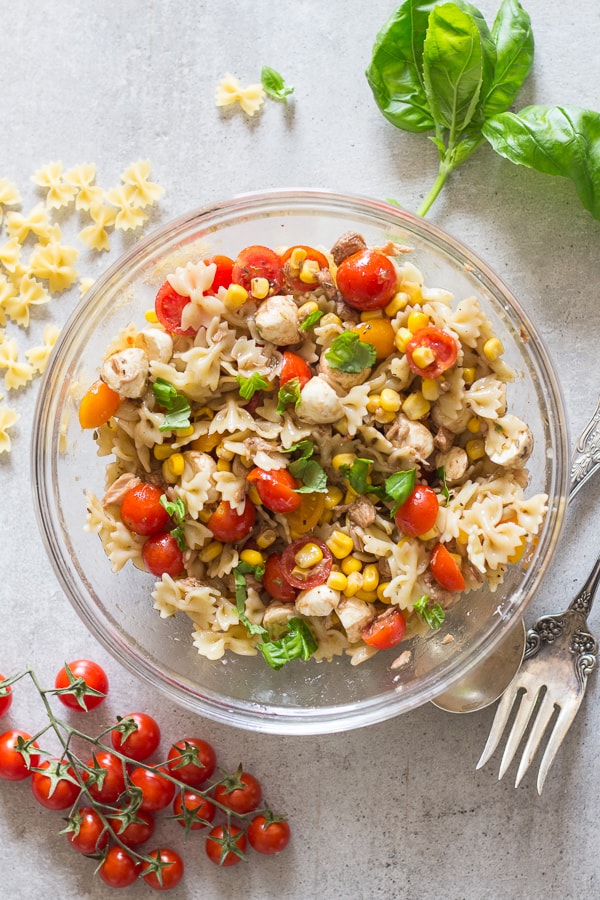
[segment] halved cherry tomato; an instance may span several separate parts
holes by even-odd
[[[363,249],[343,260],[337,269],[336,278],[338,288],[346,303],[353,308],[361,310],[368,310],[381,308],[387,305],[397,290],[398,275],[395,266],[389,258],[379,251],[370,249]]]
[[[187,335],[191,336],[195,334],[195,329],[190,327],[186,329],[182,328],[182,315],[184,308],[190,301],[190,297],[182,295],[175,291],[168,280],[163,283],[158,292],[155,299],[155,309],[156,315],[161,325],[169,332],[173,334]]]
[[[257,278],[265,278],[269,283],[269,296],[278,293],[284,282],[284,275],[280,257],[270,248],[260,245],[252,245],[243,249],[238,255],[234,263],[232,273],[232,282],[241,285],[252,295],[252,279]]]
[[[80,787],[66,776],[74,778],[74,772],[68,765],[58,760],[44,760],[39,766],[40,771],[35,771],[32,776],[31,785],[33,796],[43,806],[52,810],[62,810],[73,806],[81,791]],[[50,770],[50,774],[45,774],[46,770]]]
[[[163,533],[148,537],[142,548],[142,558],[147,569],[152,574],[160,578],[164,573],[176,578],[183,571],[184,565],[183,555],[175,537],[169,533]]]
[[[288,286],[291,290],[302,292],[313,290],[319,286],[318,280],[303,280],[301,276],[302,266],[299,267],[298,271],[294,271],[290,264],[290,257],[295,250],[301,250],[306,253],[305,262],[316,262],[319,270],[329,268],[329,263],[324,254],[314,248],[304,245],[294,245],[286,250],[281,256],[281,262],[284,268],[285,279]]]
[[[267,559],[262,582],[264,588],[270,596],[279,601],[293,603],[297,594],[297,590],[290,585],[284,576],[282,569],[281,557],[276,553],[271,553]]]
[[[429,379],[435,378],[455,364],[458,353],[458,344],[452,335],[434,326],[428,326],[415,332],[412,338],[408,343],[405,350],[408,363],[412,371],[416,374]],[[434,359],[431,363],[424,367],[419,366],[414,359],[414,353],[419,348],[429,349],[433,353]]]
[[[211,286],[207,293],[216,295],[220,287],[227,288],[232,284],[232,271],[234,262],[230,257],[223,255],[215,255],[205,260],[206,265],[215,263],[216,267],[216,272]]]
[[[295,491],[301,484],[285,469],[278,469],[266,470],[256,467],[247,474],[247,482],[256,483],[256,489],[263,504],[270,510],[277,513],[287,513],[296,510],[301,504],[301,495]]]
[[[439,507],[438,497],[434,490],[428,486],[418,484],[407,499],[398,509],[395,514],[395,521],[398,528],[403,532],[412,536],[422,535],[431,530],[435,524],[437,518]]]
[[[438,543],[434,548],[431,554],[430,561],[430,569],[433,576],[440,585],[447,590],[456,592],[460,592],[464,590],[466,586],[465,580],[459,566],[452,555],[443,544]]]
[[[358,332],[360,340],[364,343],[368,343],[374,347],[377,355],[377,360],[387,359],[395,350],[395,333],[389,319],[383,318],[373,319],[356,325],[352,330]]]
[[[404,637],[406,630],[406,622],[400,610],[394,608],[389,610],[378,616],[365,626],[361,632],[361,636],[364,642],[378,649],[387,649],[392,647],[399,643]]]
[[[168,513],[159,500],[164,492],[156,485],[142,482],[129,489],[124,496],[121,505],[120,512],[122,521],[129,530],[140,535],[149,536],[165,531],[170,518]]]
[[[78,414],[80,424],[83,429],[97,428],[104,424],[114,415],[121,403],[122,397],[99,378],[89,389],[82,399],[79,407]]]
[[[279,376],[280,386],[293,379],[298,378],[300,389],[302,389],[312,376],[310,368],[306,361],[298,355],[290,351],[284,351]]]
[[[293,587],[305,590],[315,587],[326,582],[332,567],[332,553],[324,542],[314,537],[304,537],[295,541],[284,550],[281,559],[281,571],[287,582]],[[315,543],[321,550],[324,556],[319,563],[303,572],[296,563],[295,556],[307,543]]]
[[[231,507],[228,501],[221,501],[207,522],[207,527],[218,541],[234,543],[243,539],[251,532],[256,520],[256,507],[247,497],[241,514]]]
[[[301,494],[301,504],[297,509],[286,516],[292,539],[296,539],[313,530],[320,520],[325,508],[325,496],[321,491]]]

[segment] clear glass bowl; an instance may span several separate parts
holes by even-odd
[[[311,734],[340,731],[375,723],[420,706],[442,692],[490,653],[521,615],[539,583],[556,546],[563,520],[569,470],[566,417],[555,371],[537,331],[504,283],[474,254],[434,226],[386,204],[355,196],[343,196],[317,190],[291,190],[247,195],[182,216],[138,244],[99,279],[72,314],[55,347],[39,393],[32,446],[32,481],[38,522],[51,563],[71,603],[90,631],[128,670],[188,709],[223,723],[254,730],[285,734]],[[549,497],[549,509],[529,563],[510,566],[504,585],[493,594],[483,589],[465,596],[448,614],[442,629],[411,640],[412,663],[393,671],[386,652],[354,668],[346,656],[329,663],[293,663],[276,672],[265,665],[260,655],[211,661],[199,656],[192,645],[190,621],[183,613],[161,620],[150,599],[154,578],[130,566],[114,575],[97,537],[84,531],[86,488],[103,493],[105,460],[98,458],[90,432],[81,432],[77,414],[80,397],[96,378],[104,350],[119,330],[131,321],[143,328],[145,310],[151,307],[157,287],[175,266],[216,252],[234,257],[247,244],[305,244],[330,246],[345,230],[360,230],[368,244],[380,244],[390,239],[415,248],[410,258],[424,273],[427,286],[451,289],[457,299],[477,293],[505,348],[505,359],[517,372],[517,381],[509,386],[509,410],[522,417],[532,429],[536,445],[530,464],[530,493],[545,491]]]

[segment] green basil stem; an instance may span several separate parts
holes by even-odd
[[[417,210],[416,214],[421,217],[425,217],[443,188],[449,175],[476,149],[483,140],[483,136],[477,140],[472,142],[472,145],[467,152],[462,144],[460,155],[456,154],[459,144],[455,144],[452,138],[450,138],[447,150],[441,158],[439,163],[438,174],[430,190]]]

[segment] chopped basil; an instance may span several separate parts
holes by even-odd
[[[450,493],[446,481],[446,476],[445,467],[437,467],[436,473],[441,483],[441,492],[445,499],[447,504],[450,500]]]
[[[315,459],[311,459],[314,452],[314,444],[309,440],[303,440],[282,452],[300,452],[300,457],[292,461],[288,467],[290,474],[303,482],[302,487],[294,489],[298,493],[327,493],[327,476],[323,468]]]
[[[385,489],[387,496],[395,503],[390,514],[394,515],[399,507],[406,501],[414,489],[416,481],[416,468],[400,471],[395,473],[386,480],[385,485]]]
[[[268,66],[263,66],[261,72],[261,84],[266,94],[273,99],[287,102],[287,97],[294,92],[294,85],[287,85],[282,75],[274,69]]]
[[[186,397],[182,394],[169,382],[158,377],[152,386],[154,395],[157,401],[166,411],[163,423],[159,427],[159,431],[178,430],[188,428],[190,424],[191,407]]]
[[[299,325],[299,329],[302,331],[306,331],[316,325],[324,314],[322,310],[315,310],[307,315]]]
[[[241,397],[247,400],[251,399],[256,391],[264,389],[268,387],[268,382],[263,376],[256,372],[247,377],[239,375],[238,374],[237,379],[239,386],[239,392]]]
[[[374,345],[361,341],[358,332],[347,330],[333,340],[329,348],[325,353],[326,361],[330,367],[346,373],[357,374],[367,368],[371,368],[375,363],[377,354]]]
[[[351,466],[345,465],[341,466],[340,471],[343,476],[346,477],[350,485],[355,492],[360,494],[374,493],[382,500],[386,500],[386,493],[383,486],[376,486],[369,483],[368,478],[372,460],[363,458],[357,458]]]
[[[414,609],[421,617],[431,629],[436,629],[441,626],[445,619],[445,612],[441,605],[437,603],[431,606],[429,604],[429,595],[424,594],[414,603]]]
[[[184,528],[186,513],[186,508],[183,500],[180,496],[174,502],[169,501],[166,494],[162,494],[158,500],[175,522],[175,527],[169,532],[176,540],[179,548],[183,553],[187,548],[187,544],[185,538]]]
[[[261,625],[251,622],[246,615],[245,608],[247,597],[247,583],[246,574],[253,574],[259,581],[264,573],[264,568],[251,565],[242,561],[233,570],[235,590],[236,608],[240,622],[244,625],[249,634],[253,634],[268,635],[267,630]]]
[[[294,616],[289,620],[287,633],[278,640],[261,643],[257,645],[265,660],[271,668],[278,670],[291,660],[296,659],[308,660],[317,648],[318,644],[312,632],[306,622]]]
[[[296,408],[299,404],[301,399],[300,390],[300,382],[297,377],[289,380],[281,387],[278,393],[278,398],[277,413],[282,415],[288,405],[293,403]]]

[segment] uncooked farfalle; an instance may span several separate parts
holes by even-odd
[[[24,214],[15,211],[7,212],[6,219],[6,231],[9,237],[15,239],[18,243],[23,244],[31,233],[35,235],[39,241],[45,243],[49,241],[53,226],[50,220],[47,207],[41,202],[34,206],[28,214]]]
[[[0,369],[5,370],[4,380],[5,388],[11,390],[20,388],[27,384],[33,377],[35,373],[34,367],[27,362],[18,361],[18,347],[16,339],[4,339],[0,344]]]
[[[8,406],[0,405],[0,454],[9,452],[11,448],[11,438],[8,432],[16,423],[20,417],[16,410]]]
[[[79,277],[74,265],[80,253],[76,248],[61,244],[53,241],[44,246],[38,245],[33,249],[29,261],[29,267],[32,274],[37,277],[48,282],[49,289],[53,294],[67,290]]]
[[[86,163],[75,166],[65,173],[64,180],[77,189],[77,193],[75,199],[75,208],[78,210],[88,211],[92,206],[102,203],[105,195],[104,189],[94,183],[96,176],[96,165]]]
[[[59,328],[53,324],[45,325],[43,336],[43,344],[35,346],[26,351],[25,355],[29,363],[38,374],[44,372],[51,352],[60,332]]]
[[[142,208],[157,202],[164,192],[164,188],[157,184],[149,180],[151,165],[150,160],[139,160],[130,165],[121,175],[121,179],[126,187],[126,193],[131,205]]]
[[[250,116],[254,116],[264,103],[265,93],[261,83],[257,83],[242,87],[238,79],[230,73],[226,73],[217,86],[216,97],[216,106],[223,107],[233,104],[237,102],[245,113]]]
[[[21,196],[16,186],[6,178],[0,178],[0,224],[2,220],[5,206],[11,206],[21,204]]]
[[[30,308],[48,303],[51,298],[46,287],[28,272],[19,281],[18,290],[4,300],[2,304],[5,314],[18,325],[25,328],[29,327],[30,317]]]
[[[146,222],[148,215],[136,205],[134,200],[130,197],[127,185],[122,185],[113,188],[107,192],[107,201],[119,209],[115,221],[115,228],[125,231],[134,230],[140,227]]]
[[[60,209],[70,204],[74,199],[77,193],[78,189],[75,185],[67,183],[63,176],[62,163],[58,161],[47,164],[31,175],[31,180],[39,187],[46,190],[46,204],[49,208],[56,209]]]

